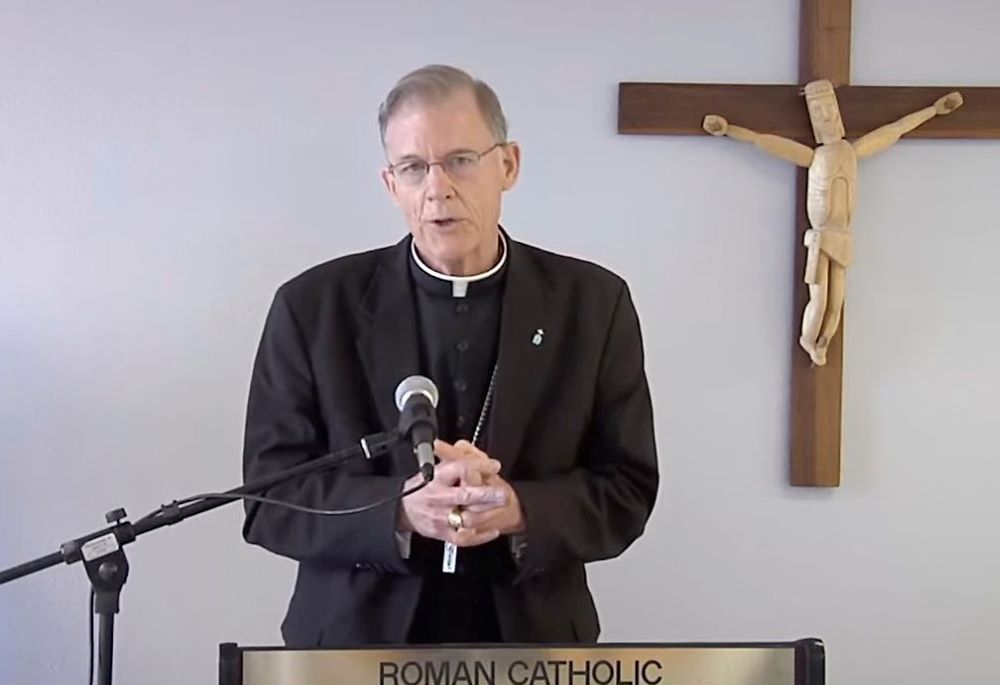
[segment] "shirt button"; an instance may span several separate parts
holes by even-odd
[[[461,428],[464,427],[467,421],[466,417],[463,415],[461,415],[457,417],[456,421],[457,427]]]
[[[468,350],[470,346],[468,340],[460,340],[456,346],[459,352],[464,352]]]
[[[464,314],[468,313],[469,309],[468,304],[464,302],[461,302],[456,305],[456,313],[460,314]]]
[[[467,389],[467,385],[466,381],[462,379],[459,379],[454,382],[454,388],[459,392],[465,392]]]

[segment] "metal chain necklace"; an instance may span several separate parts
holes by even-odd
[[[495,363],[492,372],[487,392],[485,397],[483,406],[471,441],[474,446],[478,446],[479,438],[484,427],[490,409],[495,387],[498,363]]]
[[[498,364],[498,360],[494,365],[484,402],[471,441],[472,445],[477,447],[490,410],[495,389]],[[445,542],[443,551],[442,564],[442,573],[455,573],[457,555],[457,546],[450,542]],[[461,515],[461,508],[456,506],[459,516]]]

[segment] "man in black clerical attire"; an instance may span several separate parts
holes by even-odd
[[[400,78],[379,109],[379,125],[388,163],[381,176],[410,230],[397,245],[334,259],[298,275],[278,288],[267,317],[252,373],[246,421],[244,477],[251,480],[351,445],[366,435],[392,429],[399,422],[393,394],[400,380],[417,373],[433,380],[440,392],[435,480],[397,503],[352,516],[322,517],[268,504],[246,505],[245,540],[298,561],[297,583],[281,630],[288,647],[467,642],[593,642],[601,630],[583,564],[620,555],[643,531],[658,490],[658,474],[651,409],[639,322],[625,281],[603,267],[517,242],[500,225],[501,196],[518,180],[520,147],[508,139],[505,118],[493,89],[456,68],[431,65]],[[266,496],[318,509],[348,509],[389,498],[422,482],[411,447],[399,446],[391,454],[270,488]]]

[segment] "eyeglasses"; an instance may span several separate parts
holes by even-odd
[[[414,186],[421,184],[426,178],[432,166],[439,165],[452,179],[468,180],[474,177],[478,170],[481,159],[499,147],[506,145],[506,142],[499,142],[480,152],[471,150],[454,152],[438,162],[430,162],[420,159],[409,159],[396,164],[389,165],[388,169],[403,185]]]

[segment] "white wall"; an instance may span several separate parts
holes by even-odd
[[[250,365],[269,298],[280,281],[330,256],[394,241],[403,228],[377,181],[376,105],[397,76],[420,64],[441,61],[464,66],[496,86],[525,154],[522,182],[508,197],[504,222],[518,239],[603,261],[632,283],[647,341],[664,485],[647,536],[620,560],[592,567],[607,640],[780,640],[816,635],[828,643],[830,683],[996,683],[1000,662],[991,640],[1000,631],[996,419],[1000,229],[996,217],[1000,143],[908,141],[862,166],[856,253],[848,284],[843,487],[836,490],[797,490],[786,485],[793,193],[793,170],[728,140],[616,136],[616,84],[622,80],[794,83],[798,4],[795,0],[467,2],[54,2],[1,0],[0,22],[0,567],[53,551],[60,542],[101,525],[104,511],[123,504],[134,518],[176,496],[237,484],[244,403]],[[140,540],[128,549],[134,570],[124,593],[117,648],[117,682],[150,685],[213,681],[217,643],[273,644],[292,582],[292,565],[241,542],[239,507],[232,506]],[[854,3],[854,83],[998,85],[1000,5],[986,0],[868,0]],[[81,567],[60,567],[0,588],[0,684],[81,683],[86,674],[86,582]]]

